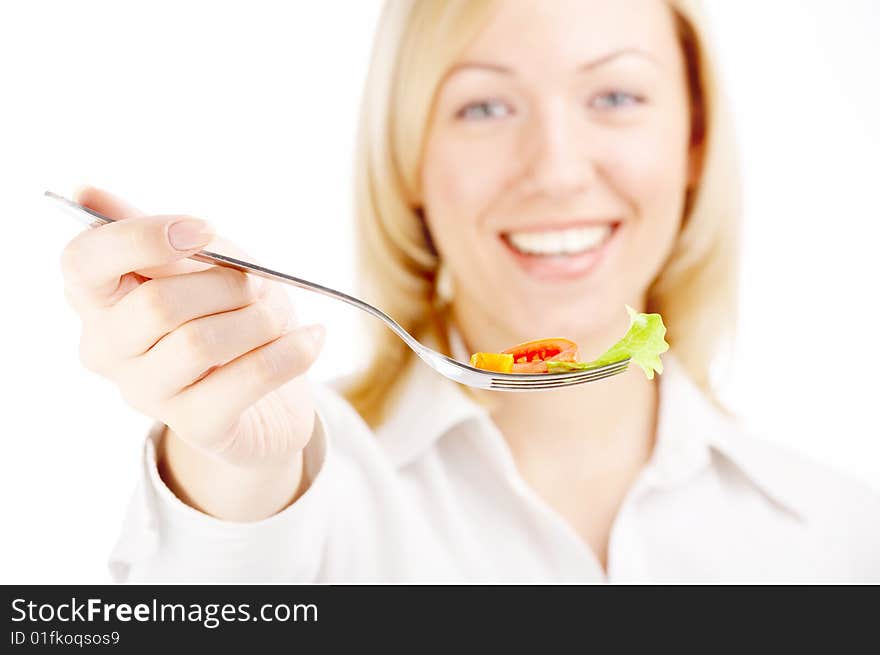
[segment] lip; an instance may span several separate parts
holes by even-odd
[[[539,255],[525,254],[518,251],[509,243],[506,237],[507,232],[501,233],[498,237],[504,248],[512,257],[521,270],[534,279],[550,282],[569,281],[585,277],[593,272],[607,256],[610,250],[615,247],[618,241],[622,221],[577,221],[564,224],[555,223],[551,226],[532,227],[513,230],[518,232],[556,230],[582,226],[612,224],[612,233],[599,249],[576,255]]]
[[[597,219],[570,219],[572,220],[553,221],[508,229],[502,231],[502,234],[529,232],[558,231],[574,228],[600,226],[611,224],[615,229],[621,220]]]

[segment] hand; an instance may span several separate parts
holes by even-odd
[[[210,249],[241,257],[241,251],[215,237],[207,223],[191,217],[173,215],[147,216],[105,192],[87,187],[77,195],[78,202],[119,221],[80,233],[64,249],[61,260],[66,296],[83,321],[79,355],[85,367],[112,380],[132,407],[166,424],[187,445],[238,467],[277,468],[299,455],[313,431],[314,403],[303,375],[318,356],[325,333],[322,326],[297,327],[291,303],[283,289],[268,281],[229,269],[184,259],[210,244]]]

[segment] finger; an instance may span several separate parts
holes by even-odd
[[[80,232],[62,251],[61,264],[66,283],[82,297],[97,305],[108,305],[118,298],[117,294],[122,276],[131,272],[185,258],[202,248],[214,236],[211,227],[200,219],[183,216],[139,216]]]
[[[148,352],[139,358],[145,377],[154,377],[153,392],[161,399],[169,399],[199,379],[209,368],[221,366],[280,337],[288,327],[292,319],[292,308],[289,300],[283,292],[270,293],[265,299],[236,310],[203,317],[186,323],[163,338]]]
[[[93,313],[97,310],[102,310],[106,308],[104,305],[95,303],[94,299],[80,288],[75,288],[66,280],[64,288],[65,297],[69,305],[78,313],[84,317]],[[136,273],[127,273],[120,278],[116,291],[108,298],[111,303],[116,299],[124,297],[128,293],[136,288],[147,279]]]
[[[216,265],[196,261],[189,259],[182,259],[164,265],[138,269],[137,273],[151,279],[167,277],[207,270]],[[230,241],[220,236],[215,236],[202,248],[210,251],[219,253],[245,260],[249,259],[249,255]]]
[[[74,200],[80,204],[115,220],[122,220],[145,215],[143,212],[120,198],[102,189],[91,186],[83,186],[78,189],[74,195]]]
[[[310,325],[287,332],[280,337],[220,367],[196,383],[186,388],[168,402],[173,420],[181,424],[182,433],[203,444],[222,437],[246,409],[277,388],[305,373],[316,360],[324,340],[325,331],[322,325]],[[191,425],[193,416],[198,417],[198,425]]]
[[[91,186],[83,186],[74,195],[74,199],[81,204],[115,220],[122,220],[147,215],[143,211],[105,190]],[[183,259],[162,266],[138,269],[137,273],[148,278],[164,277],[203,270],[211,265],[187,259]],[[222,239],[216,238],[208,243],[205,247],[215,251],[225,252],[235,249]],[[229,252],[233,257],[235,252]]]
[[[257,301],[262,290],[268,290],[268,284],[258,278],[235,270],[213,266],[204,271],[148,280],[129,293],[107,310],[106,335],[113,343],[120,356],[131,357],[143,354],[161,339],[182,325],[196,319],[241,308]]]
[[[94,186],[86,185],[78,188],[73,195],[74,201],[113,219],[120,220],[145,215],[142,211],[118,197],[105,190]],[[69,305],[78,312],[82,313],[88,310],[91,304],[69,285],[65,285],[64,293]],[[137,286],[142,280],[137,274],[129,273],[122,277],[116,293],[121,295]]]

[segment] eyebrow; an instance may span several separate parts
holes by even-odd
[[[578,73],[587,72],[626,55],[638,56],[659,65],[656,58],[645,51],[638,48],[623,48],[608,53],[582,64],[576,69]],[[481,70],[506,75],[512,75],[516,72],[508,67],[502,65],[484,62],[475,61],[471,62],[462,62],[455,65],[447,72],[447,78],[458,72],[466,70]]]
[[[591,70],[620,57],[630,55],[636,56],[647,60],[655,64],[659,65],[659,61],[651,54],[641,49],[632,47],[630,48],[625,48],[614,51],[590,61],[577,68],[579,72],[583,72]]]

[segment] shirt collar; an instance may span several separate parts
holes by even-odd
[[[417,357],[413,357],[403,373],[404,378],[401,382],[401,391],[387,417],[376,431],[377,438],[395,466],[402,467],[416,458],[441,437],[462,423],[488,415],[487,411],[465,392],[461,386],[437,373]],[[449,335],[453,358],[463,361],[469,360],[469,354],[457,330],[450,330]],[[435,349],[438,345],[434,339],[425,338],[425,345]]]
[[[752,438],[747,438],[737,419],[726,414],[715,405],[692,380],[673,350],[662,355],[664,370],[659,377],[659,400],[656,444],[646,471],[650,483],[663,487],[679,485],[713,464],[712,452],[728,460],[760,491],[782,509],[802,518],[797,504],[799,496],[782,482],[778,469],[768,465],[766,458],[754,450]],[[418,358],[414,358],[403,373],[401,392],[385,420],[376,430],[377,438],[394,465],[399,468],[413,461],[442,437],[464,422],[488,419],[488,411],[464,391],[460,385],[438,374]],[[458,331],[452,328],[449,333],[452,356],[460,361],[467,361],[469,353]],[[426,340],[426,345],[434,348],[437,344]]]
[[[675,485],[713,464],[713,453],[727,461],[770,501],[785,511],[800,519],[805,517],[798,492],[786,483],[777,463],[766,458],[766,446],[746,432],[739,419],[724,412],[713,403],[691,378],[674,352],[670,350],[662,356],[665,371],[660,376],[657,440],[649,467],[655,471],[656,479],[661,485]]]

